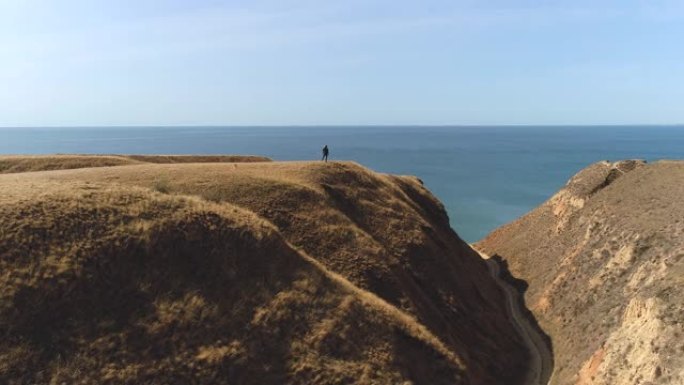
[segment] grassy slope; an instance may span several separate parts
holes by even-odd
[[[11,155],[7,156],[0,156],[0,174],[7,173],[15,173],[39,171],[83,168],[116,166],[146,163],[196,163],[219,162],[260,162],[271,161],[267,158],[256,156],[224,155]]]
[[[211,204],[192,198],[166,196],[145,190],[86,183],[63,185],[39,182],[5,189],[0,207],[3,222],[0,251],[3,275],[0,281],[0,329],[5,337],[0,344],[0,378],[2,382],[53,383],[149,382],[252,383],[256,384],[307,383],[334,384],[353,381],[390,384],[410,380],[433,383],[461,383],[463,371],[458,359],[424,328],[369,293],[362,293],[340,278],[331,276],[287,244],[272,226],[254,215],[232,206]]]
[[[276,249],[271,255],[294,252],[293,260],[308,260],[303,294],[297,290],[289,300],[290,286],[272,288],[268,297],[256,295],[252,286],[230,285],[230,301],[254,300],[257,305],[245,306],[244,313],[256,318],[260,308],[271,308],[272,297],[285,300],[267,328],[289,335],[281,348],[279,333],[269,342],[262,340],[261,349],[284,349],[285,363],[280,362],[279,374],[287,377],[287,382],[326,382],[331,370],[336,374],[330,378],[339,380],[344,373],[362,383],[372,383],[371,376],[380,382],[395,383],[401,378],[420,383],[478,383],[513,382],[521,376],[527,358],[521,343],[505,319],[501,294],[488,277],[486,267],[466,244],[452,232],[443,208],[415,178],[376,174],[353,163],[289,163],[133,165],[124,167],[54,171],[0,176],[0,186],[19,186],[30,191],[43,190],[50,184],[64,190],[63,195],[70,196],[72,188],[118,190],[134,187],[138,192],[154,190],[165,192],[163,199],[191,200],[223,210],[238,206],[267,223],[289,248],[287,252]],[[165,241],[154,243],[158,249],[186,250],[185,258],[196,258],[226,247],[235,247],[231,237],[220,236],[216,244],[201,242],[203,250],[174,245],[175,230],[180,224],[172,222],[167,225]],[[309,274],[319,274],[351,293],[351,299],[318,305],[325,283]],[[231,273],[234,279],[254,281],[266,267],[257,264],[244,272]],[[282,277],[291,269],[268,262],[275,273],[260,281],[301,281]],[[327,320],[345,301],[360,302],[360,310],[340,310],[340,316]],[[314,336],[321,327],[332,335],[323,349]],[[155,215],[153,223],[162,222],[178,210],[172,209]],[[108,192],[93,199],[93,206],[109,201]],[[139,284],[140,278],[129,277],[115,285]],[[112,222],[124,216],[140,218],[140,214],[112,213]],[[177,349],[188,340],[181,335],[168,349]],[[186,327],[189,333],[205,334],[196,323]],[[218,327],[216,317],[200,324],[206,327]],[[289,331],[303,317],[302,332]],[[244,328],[240,325],[232,337],[240,341]],[[150,280],[157,274],[151,267],[143,268]],[[294,362],[294,357],[311,357],[307,364]],[[231,367],[235,362],[221,357],[222,367]],[[33,208],[36,198],[21,200]],[[242,373],[259,373],[257,364],[247,371]],[[217,309],[222,315],[235,305]],[[140,370],[148,370],[151,364],[140,363]],[[457,361],[464,362],[465,372],[458,369]],[[343,354],[331,364],[325,360]],[[385,314],[385,319],[373,316],[374,312]],[[39,209],[48,214],[58,208]],[[223,282],[227,277],[217,277],[213,282]],[[345,345],[341,339],[350,339],[352,345]],[[131,360],[142,353],[131,352]],[[233,251],[242,258],[247,253]],[[179,264],[174,260],[162,266]],[[203,229],[197,236],[208,236]],[[102,362],[93,366],[101,371]],[[404,327],[389,327],[393,322]],[[81,249],[77,242],[71,249]],[[149,300],[159,302],[154,294]],[[38,219],[29,217],[28,224]],[[19,236],[28,237],[33,231]]]
[[[676,384],[684,382],[684,361],[680,358],[684,349],[681,326],[684,322],[684,280],[684,185],[684,162],[669,161],[645,165],[622,162],[615,164],[605,162],[592,165],[570,180],[568,185],[546,203],[520,219],[495,231],[477,245],[490,254],[497,254],[506,259],[514,275],[528,281],[527,302],[553,340],[555,355],[554,384],[596,384],[641,383]]]

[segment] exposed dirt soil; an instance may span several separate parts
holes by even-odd
[[[598,162],[580,172],[560,191],[548,201],[525,216],[493,232],[476,246],[489,254],[503,257],[514,275],[528,282],[526,301],[553,342],[556,363],[551,384],[684,384],[684,182],[684,161],[662,161],[650,164],[638,161]]]

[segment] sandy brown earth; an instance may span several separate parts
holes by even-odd
[[[516,384],[524,377],[529,359],[525,344],[507,318],[505,296],[490,276],[485,262],[451,230],[444,208],[415,178],[378,174],[353,163],[274,162],[270,163],[142,164],[0,175],[0,335],[0,383],[103,382],[305,384]]]
[[[556,365],[550,384],[684,384],[684,161],[662,161],[650,164],[638,161],[598,162],[580,172],[560,191],[548,201],[525,216],[493,232],[477,245],[488,254],[501,256],[507,263],[513,275],[527,281],[526,302],[552,339]]]

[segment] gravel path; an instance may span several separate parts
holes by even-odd
[[[504,292],[506,297],[508,316],[525,342],[530,352],[531,358],[530,367],[523,385],[546,385],[550,383],[551,376],[553,369],[553,355],[543,338],[528,320],[521,310],[520,295],[516,289],[503,280],[500,276],[501,267],[497,261],[488,257],[483,255],[488,266],[491,275]]]

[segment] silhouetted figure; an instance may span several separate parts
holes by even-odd
[[[327,162],[329,153],[329,150],[327,145],[325,145],[322,150],[322,161],[323,159],[326,163]]]

